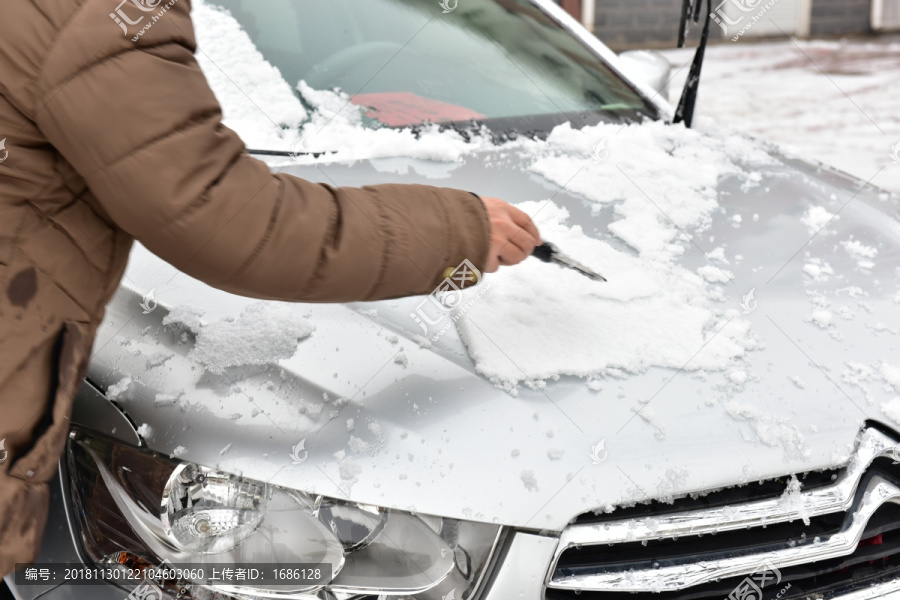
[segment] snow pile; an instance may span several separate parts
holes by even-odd
[[[533,215],[545,239],[551,240],[585,265],[604,274],[611,283],[599,283],[555,265],[531,259],[514,269],[504,269],[492,276],[490,288],[456,322],[479,371],[509,387],[519,381],[550,378],[562,374],[588,377],[614,367],[637,373],[651,366],[679,368],[707,344],[686,368],[693,369],[724,369],[750,346],[747,322],[737,317],[725,327],[728,317],[715,314],[705,295],[706,284],[702,278],[680,266],[643,260],[584,234],[578,226],[566,227],[567,211],[550,202],[538,213],[538,203],[524,203],[519,207]]]
[[[163,325],[172,325],[182,330],[187,330],[193,332],[199,331],[202,326],[202,321],[203,311],[196,307],[184,304],[180,304],[171,308],[163,320]]]
[[[827,329],[829,325],[831,325],[833,318],[833,313],[827,309],[821,308],[814,308],[810,316],[811,321],[823,328]]]
[[[228,318],[201,326],[197,332],[197,340],[190,357],[204,364],[210,372],[221,373],[228,367],[268,363],[293,356],[300,340],[312,334],[313,326],[299,314],[295,307],[284,303],[270,303],[258,302],[247,306],[237,318]]]
[[[797,515],[803,522],[805,526],[810,526],[810,518],[807,504],[804,500],[802,493],[802,485],[795,475],[792,475],[789,480],[784,493],[779,500],[780,507]]]
[[[848,254],[856,258],[860,267],[870,269],[874,267],[874,263],[871,259],[876,258],[878,251],[874,248],[866,245],[856,240],[848,240],[840,242]]]
[[[844,340],[844,335],[837,327],[837,323],[834,317],[839,316],[843,319],[852,319],[856,312],[848,305],[841,305],[834,310],[831,303],[824,294],[813,292],[808,292],[812,306],[811,313],[803,319],[828,332],[833,339],[840,341]]]
[[[540,156],[531,167],[533,171],[572,192],[583,195],[595,203],[596,212],[610,205],[618,219],[609,226],[609,230],[640,253],[642,258],[672,258],[683,254],[684,245],[679,242],[679,230],[702,229],[710,223],[712,212],[720,207],[715,194],[719,179],[729,175],[742,176],[749,187],[760,182],[761,174],[755,171],[746,172],[739,164],[745,163],[755,168],[774,165],[774,161],[761,144],[739,135],[707,136],[692,130],[659,122],[648,122],[638,125],[623,126],[602,124],[575,131],[568,123],[554,128],[545,144],[535,143],[534,154]],[[590,150],[602,141],[607,147],[609,159],[600,163],[588,161]]]
[[[900,397],[896,397],[882,404],[881,407],[882,411],[886,417],[896,425],[900,425]]]
[[[860,389],[865,395],[866,400],[872,403],[873,399],[872,391],[868,387],[873,383],[881,383],[882,390],[887,393],[900,392],[900,367],[883,361],[877,361],[870,365],[854,362],[846,362],[846,368],[841,375],[842,382]],[[882,411],[886,417],[900,426],[900,398],[894,398],[881,404]]]
[[[525,487],[527,491],[539,491],[537,481],[534,472],[530,470],[523,470],[520,474],[520,478]]]
[[[811,206],[801,219],[808,229],[811,235],[818,232],[836,216],[820,206]]]
[[[467,142],[456,130],[439,131],[438,125],[425,126],[416,134],[410,129],[368,128],[363,125],[363,109],[351,103],[348,94],[341,92],[314,90],[301,80],[297,87],[304,99],[314,110],[300,130],[301,141],[292,149],[296,155],[294,162],[301,164],[309,164],[322,160],[310,153],[327,153],[327,161],[342,160],[369,159],[402,156],[419,159],[446,162],[459,162],[464,155],[492,145],[488,134],[477,135]]]
[[[132,382],[132,377],[125,377],[108,388],[106,394],[109,399],[114,400],[118,399],[130,386]]]
[[[834,273],[833,269],[829,263],[818,258],[810,258],[808,263],[804,264],[803,271],[815,281],[819,282],[828,281]]]
[[[741,164],[763,167],[772,161],[759,145],[740,137],[715,139],[681,128],[650,122],[637,126],[600,125],[577,131],[566,125],[555,128],[547,142],[535,142],[533,171],[592,200],[596,212],[611,208],[616,218],[607,226],[610,232],[637,251],[637,256],[614,239],[598,239],[567,223],[568,212],[550,201],[523,203],[518,206],[533,217],[543,236],[580,262],[606,276],[609,283],[599,283],[554,265],[531,259],[513,269],[502,269],[492,276],[489,290],[468,289],[464,295],[482,294],[471,306],[453,316],[478,370],[506,389],[561,375],[590,376],[608,374],[615,369],[636,374],[652,367],[725,370],[756,344],[739,312],[718,307],[714,299],[722,293],[713,284],[729,281],[731,275],[716,258],[695,273],[681,265],[679,258],[690,245],[681,232],[703,230],[718,207],[715,188],[722,175],[742,177],[748,186],[759,179],[759,172],[745,172]],[[610,160],[599,164],[588,159],[591,148],[607,137]]]
[[[890,385],[895,391],[900,392],[900,368],[885,362],[881,364],[879,371],[884,381]]]
[[[747,423],[756,439],[767,446],[774,447],[781,446],[785,459],[797,459],[804,460],[808,458],[811,452],[799,428],[790,422],[790,418],[764,413],[756,406],[731,400],[724,404],[725,411],[734,421]]]

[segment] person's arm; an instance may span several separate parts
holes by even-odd
[[[417,185],[381,185],[362,188],[335,188],[285,175],[273,175],[265,164],[250,157],[236,134],[221,124],[221,110],[193,56],[195,45],[188,0],[179,0],[135,43],[111,22],[106,0],[88,0],[61,32],[42,67],[32,117],[46,137],[79,172],[109,218],[153,252],[185,272],[216,287],[244,295],[285,300],[322,301],[369,300],[431,292],[446,270],[467,259],[480,269],[492,271],[498,256],[513,260],[535,235],[515,224],[513,208],[489,198],[486,205],[470,192]]]

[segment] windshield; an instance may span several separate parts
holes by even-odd
[[[584,45],[527,0],[444,0],[444,5],[435,0],[213,0],[209,3],[225,8],[238,21],[261,52],[293,86],[304,80],[311,88],[327,90],[338,88],[349,95],[352,102],[366,108],[366,125],[372,127],[399,127],[433,123],[483,122],[490,127],[523,131],[547,130],[566,120],[577,126],[602,120],[634,120],[644,114],[656,118],[656,110]]]

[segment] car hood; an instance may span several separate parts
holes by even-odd
[[[454,327],[428,348],[410,315],[423,298],[340,305],[266,303],[291,308],[315,328],[290,358],[212,372],[192,355],[198,315],[183,307],[199,309],[205,322],[235,318],[257,301],[230,295],[181,274],[139,245],[134,248],[126,277],[97,336],[88,379],[118,403],[140,430],[148,447],[159,452],[309,492],[419,512],[550,531],[562,530],[575,516],[653,499],[662,499],[840,465],[847,461],[859,429],[868,419],[891,423],[882,409],[895,418],[896,358],[900,237],[897,200],[850,177],[770,151],[776,160],[751,189],[730,177],[721,178],[717,192],[722,206],[701,236],[728,240],[729,252],[745,258],[729,267],[742,285],[723,285],[721,301],[740,311],[760,343],[741,362],[746,381],[733,382],[734,373],[654,368],[607,378],[599,392],[577,377],[561,377],[543,387],[504,391],[478,373]],[[428,183],[521,201],[552,198],[588,231],[602,228],[609,214],[593,214],[584,199],[526,170],[522,158],[491,149],[451,164],[404,158],[364,160],[316,166],[288,165],[283,171],[311,180],[354,186],[387,182]],[[840,215],[814,237],[803,220],[812,205]],[[841,244],[850,238],[877,250],[877,259],[867,262]],[[689,246],[679,261],[694,270],[708,263],[703,254]],[[813,255],[834,272],[826,278],[808,260]],[[745,216],[739,228],[732,215],[737,211]]]

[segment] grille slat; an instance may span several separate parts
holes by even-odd
[[[678,504],[680,511],[706,510],[731,506],[737,504],[778,498],[784,494],[789,484],[789,478],[779,478],[733,488],[729,488],[679,499]],[[649,503],[620,508],[608,513],[594,512],[579,515],[573,523],[586,525],[606,523],[626,519],[653,518],[672,514],[672,503],[653,500]],[[799,478],[804,490],[811,490],[831,486],[843,473],[845,469],[830,469],[822,471],[805,473]]]
[[[547,599],[568,598],[569,594],[580,593],[579,599],[617,600],[619,596],[652,593],[654,599],[690,600],[713,597],[727,598],[736,585],[765,565],[792,586],[779,594],[779,600],[788,600],[798,594],[836,585],[849,585],[857,579],[892,574],[900,578],[900,481],[900,468],[890,458],[900,456],[900,444],[891,433],[869,426],[860,435],[852,460],[844,468],[804,477],[811,485],[788,487],[785,479],[775,481],[749,501],[727,504],[721,501],[734,498],[733,492],[675,501],[672,505],[643,507],[636,517],[607,520],[608,515],[582,517],[563,532],[547,584]],[[877,537],[878,544],[860,544],[860,540]],[[771,496],[780,487],[782,496]]]
[[[760,549],[767,545],[771,546],[774,540],[784,540],[778,544],[801,543],[816,536],[829,536],[840,531],[845,516],[842,512],[811,519],[809,526],[800,520],[751,530],[744,530],[679,539],[657,540],[645,543],[633,543],[573,548],[564,553],[557,564],[557,572],[571,571],[581,566],[603,565],[604,569],[620,571],[635,568],[649,568],[655,563],[680,564],[712,559],[725,555],[737,555]]]

